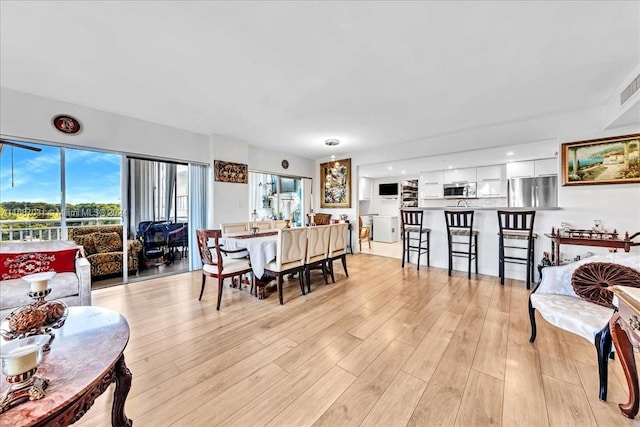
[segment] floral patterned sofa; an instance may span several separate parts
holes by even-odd
[[[52,291],[47,300],[61,300],[70,306],[85,305],[91,305],[91,287],[90,266],[87,259],[78,257],[78,245],[72,241],[53,240],[49,241],[0,243],[0,320],[16,308],[33,301],[28,296],[29,284],[21,278],[30,274],[46,271],[56,271],[57,273],[49,282]]]
[[[68,234],[69,240],[73,240],[84,249],[84,253],[91,266],[91,277],[97,277],[123,273],[122,225],[102,225],[100,226],[86,226],[69,229]],[[137,272],[139,268],[140,256],[142,249],[142,243],[137,240],[127,240],[127,254],[128,270],[131,272]]]

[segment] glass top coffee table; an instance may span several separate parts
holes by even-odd
[[[112,426],[132,426],[132,421],[126,417],[124,410],[125,401],[131,386],[132,376],[125,363],[123,352],[129,340],[129,327],[125,318],[119,312],[97,307],[84,306],[69,308],[69,314],[63,326],[53,330],[55,338],[51,343],[51,350],[45,354],[43,361],[38,367],[36,375],[50,380],[43,399],[19,403],[0,414],[0,425],[21,426],[68,425],[80,419],[93,404],[95,399],[101,394],[114,382],[116,383],[112,413]],[[3,375],[0,379],[0,395],[4,392],[9,386]],[[3,323],[1,327],[6,330],[8,326]]]

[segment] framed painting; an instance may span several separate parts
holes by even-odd
[[[227,162],[218,160],[214,160],[214,166],[215,174],[214,181],[224,182],[248,184],[248,165],[246,164]]]
[[[608,184],[635,183],[640,182],[640,133],[630,135],[584,141],[567,143],[562,144],[562,173],[564,186],[581,185]]]
[[[320,208],[351,208],[351,159],[343,159],[320,164],[320,183],[321,187],[320,200]]]

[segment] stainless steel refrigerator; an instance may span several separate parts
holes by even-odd
[[[532,178],[514,178],[508,180],[508,207],[540,208],[557,207],[557,175],[551,175]]]

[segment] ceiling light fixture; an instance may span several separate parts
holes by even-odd
[[[509,152],[507,152],[506,155],[509,156],[513,156],[515,153],[511,151]]]
[[[336,139],[327,139],[329,140],[325,140],[325,145],[330,146],[335,146],[339,145],[340,141]]]

